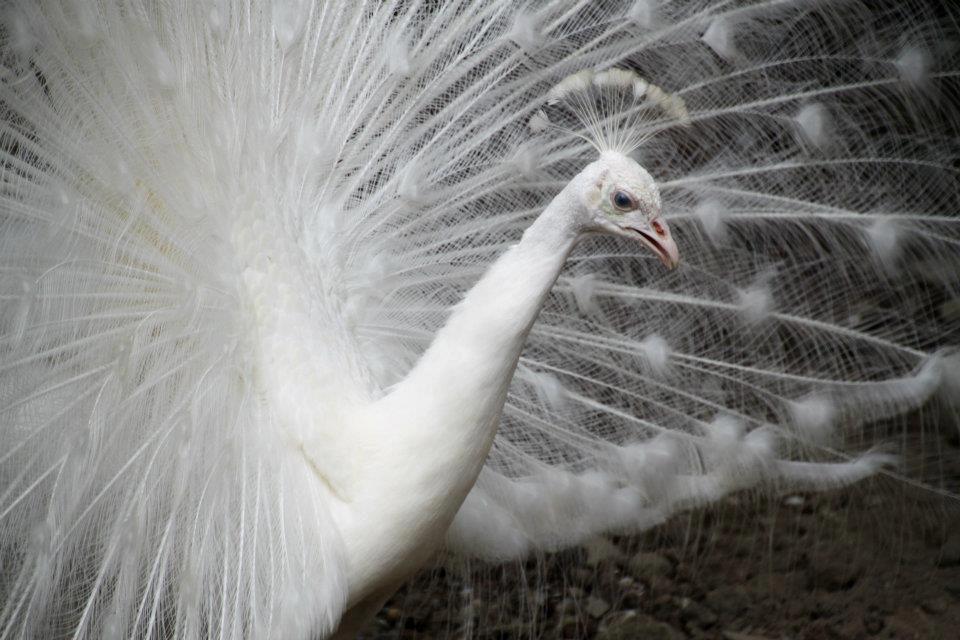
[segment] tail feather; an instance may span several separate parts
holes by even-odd
[[[960,316],[942,312],[960,296],[956,170],[955,54],[940,46],[957,24],[918,3],[720,2],[398,3],[216,2],[43,2],[12,2],[0,31],[0,598],[0,637],[291,637],[331,631],[345,605],[346,577],[329,494],[286,442],[278,417],[257,393],[247,280],[272,268],[270,255],[286,255],[325,352],[317,366],[337,382],[337,393],[376,397],[404,376],[465,291],[594,152],[575,135],[529,126],[557,81],[585,69],[629,68],[685,105],[684,123],[664,112],[638,122],[639,158],[662,187],[663,207],[688,262],[672,274],[618,239],[589,239],[579,246],[530,334],[487,467],[451,529],[448,541],[458,551],[502,558],[575,543],[601,530],[648,528],[676,511],[749,486],[839,486],[878,471],[890,460],[871,448],[892,435],[908,449],[936,412],[903,418],[949,384],[952,369],[932,354],[960,338]],[[927,483],[922,463],[897,472]]]

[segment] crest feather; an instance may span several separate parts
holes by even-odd
[[[563,78],[547,92],[546,109],[541,109],[530,120],[531,131],[539,132],[552,128],[563,130],[587,141],[600,152],[615,151],[626,154],[640,146],[655,130],[654,125],[660,125],[664,117],[683,125],[689,124],[689,114],[683,99],[662,89],[630,70],[619,68],[611,68],[597,72],[583,70]]]

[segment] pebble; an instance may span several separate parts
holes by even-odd
[[[661,554],[650,552],[640,552],[633,556],[628,563],[628,567],[635,577],[647,579],[658,577],[673,577],[675,574],[675,568],[673,563]]]
[[[810,588],[820,588],[830,591],[840,591],[847,590],[853,587],[863,573],[863,566],[856,559],[849,556],[840,555],[828,556],[824,554],[811,559],[807,572],[808,583]]]
[[[585,610],[587,614],[594,618],[600,618],[611,609],[610,603],[599,597],[592,596],[587,599]]]
[[[745,588],[740,585],[724,585],[707,593],[704,603],[713,610],[730,618],[735,618],[746,612],[752,604],[753,600]]]
[[[584,544],[585,551],[587,556],[585,561],[588,566],[595,567],[606,564],[620,562],[624,559],[624,555],[622,551],[607,538],[602,536],[598,536],[591,539]]]
[[[715,612],[706,606],[695,601],[684,598],[681,602],[680,616],[683,621],[696,627],[707,628],[711,627],[717,623],[718,617]]]
[[[873,609],[865,613],[863,617],[863,624],[864,628],[868,634],[873,635],[879,634],[885,626],[883,618],[881,614]]]
[[[554,610],[557,614],[572,613],[576,611],[577,607],[577,602],[574,598],[566,597],[554,606]]]
[[[790,507],[797,508],[803,507],[805,502],[803,496],[799,495],[791,495],[786,497],[783,501],[783,505]]]
[[[575,616],[568,616],[561,620],[560,625],[561,637],[572,639],[583,637],[585,630],[581,620]]]
[[[670,579],[665,577],[654,576],[646,580],[650,593],[660,595],[673,593],[676,589],[676,587]]]
[[[884,632],[881,637],[895,639],[924,640],[936,638],[956,637],[942,635],[935,632],[931,618],[916,607],[904,606],[886,617]]]
[[[935,597],[924,601],[921,605],[922,609],[928,613],[936,615],[946,612],[950,608],[950,603],[943,597]]]
[[[384,612],[384,617],[389,621],[394,623],[400,620],[402,616],[402,613],[400,609],[396,607],[388,607]]]
[[[686,635],[681,631],[665,623],[646,616],[637,616],[625,617],[601,630],[596,636],[596,640],[686,640]]]
[[[524,620],[503,622],[490,627],[483,637],[488,637],[497,638],[503,640],[508,640],[528,637],[530,633],[530,626],[528,622]],[[417,640],[420,640],[420,636],[417,636]]]
[[[955,598],[960,599],[960,578],[951,578],[947,577],[949,578],[944,579],[942,583],[947,592],[954,596]]]
[[[951,532],[941,547],[938,562],[938,566],[949,566],[960,565],[960,531]]]
[[[644,603],[648,598],[648,594],[641,588],[631,589],[622,592],[617,606],[620,608],[634,609],[643,607]]]

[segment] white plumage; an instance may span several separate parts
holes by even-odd
[[[960,336],[960,227],[957,178],[956,64],[942,43],[956,22],[924,5],[798,2],[408,2],[23,0],[3,6],[0,63],[0,638],[301,638],[352,633],[392,591],[440,549],[498,560],[576,544],[597,533],[652,527],[677,511],[748,487],[829,489],[881,471],[937,484],[923,464],[896,467],[885,442],[912,447],[924,429],[957,429],[955,413],[908,413],[956,390],[960,361],[947,347]],[[667,219],[685,262],[668,272],[676,257]]]

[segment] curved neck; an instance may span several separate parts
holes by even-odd
[[[526,336],[580,233],[576,181],[568,185],[524,233],[520,242],[505,252],[460,302],[417,364],[390,394],[372,405],[368,418],[370,431],[361,455],[368,473],[358,475],[353,490],[356,528],[343,527],[352,575],[351,599],[361,596],[384,570],[401,580],[421,566],[442,544],[445,531],[476,480],[492,444],[509,385]],[[372,537],[363,528],[365,510],[375,510],[378,534]],[[383,550],[382,540],[393,540],[397,547]],[[387,535],[383,531],[395,528],[398,535]]]
[[[580,234],[575,207],[580,206],[574,188],[568,185],[523,234],[521,241],[506,251],[454,309],[445,326],[439,330],[429,348],[408,375],[383,402],[387,404],[402,404],[410,426],[422,431],[427,424],[433,425],[425,431],[432,437],[445,440],[461,437],[472,446],[483,449],[476,466],[479,470],[493,437],[508,386],[525,340],[548,294]]]

